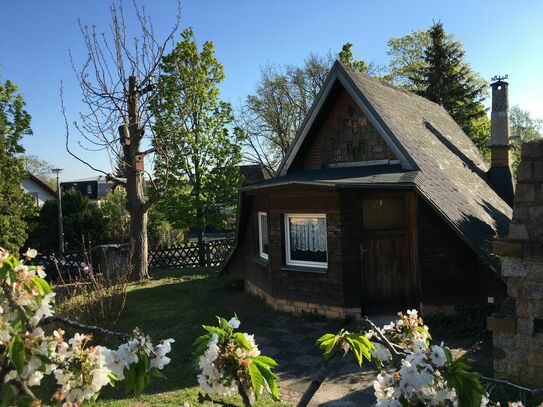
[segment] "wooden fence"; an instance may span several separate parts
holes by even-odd
[[[149,258],[149,268],[177,268],[200,267],[213,267],[220,266],[226,259],[233,247],[234,242],[231,240],[220,240],[218,241],[212,241],[204,242],[202,246],[195,242],[191,242],[178,246],[167,248],[161,248],[150,251]]]

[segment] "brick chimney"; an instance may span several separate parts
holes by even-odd
[[[491,155],[491,168],[487,174],[490,184],[500,197],[512,207],[514,196],[514,185],[511,167],[511,155],[509,117],[508,88],[508,83],[504,81],[508,76],[502,77],[498,76],[491,79],[495,82],[491,83],[492,91],[491,133],[490,143]]]

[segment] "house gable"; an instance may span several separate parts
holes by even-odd
[[[317,147],[308,155],[309,149],[306,142],[314,128],[319,128],[319,124],[326,118],[326,113],[342,88],[351,99],[348,104],[359,110],[363,116],[357,115],[364,118],[369,123],[382,139],[392,154],[386,158],[400,163],[404,170],[417,170],[417,166],[406,150],[400,143],[398,139],[357,86],[341,64],[336,60],[319,94],[316,98],[299,131],[292,143],[276,173],[275,177],[286,175],[293,168],[293,163],[296,162],[296,169],[306,169],[311,165],[314,169],[316,163],[324,163],[326,159],[321,159],[321,155],[315,152]],[[350,162],[344,161],[347,157],[355,157],[359,160],[360,154],[358,150],[354,155],[352,149],[350,153],[335,158],[344,166],[375,165],[375,161],[382,164],[388,164],[379,160],[354,161]],[[297,156],[307,154],[308,166],[304,166],[304,161]],[[342,127],[336,123],[332,128]],[[344,117],[349,118],[349,110]],[[341,99],[338,103],[338,109],[341,105]],[[321,141],[325,141],[326,133]],[[323,142],[323,148],[328,146]],[[341,148],[337,149],[341,155]],[[354,110],[350,112],[357,114]],[[348,151],[345,146],[344,151]],[[332,162],[327,165],[337,163]]]
[[[385,164],[396,164],[401,163],[390,147],[341,83],[337,81],[333,86],[317,117],[308,132],[306,137],[290,167],[291,171],[300,169],[304,170],[348,166],[355,166]]]

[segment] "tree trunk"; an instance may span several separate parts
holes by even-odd
[[[127,178],[126,182],[127,202],[127,209],[130,215],[130,256],[131,274],[133,279],[142,279],[149,278],[148,267],[147,211],[146,200],[144,192],[144,178],[142,168],[137,168],[137,158],[140,154],[139,149],[143,131],[140,127],[138,111],[138,104],[139,92],[137,86],[137,78],[131,75],[129,78],[128,114],[129,118],[127,139],[122,140],[123,147],[124,159],[127,164]]]
[[[147,225],[148,217],[146,212],[140,211],[135,211],[131,213],[131,228],[130,251],[130,262],[132,269],[132,276],[134,280],[139,279],[145,279],[150,277],[148,271],[148,246]]]

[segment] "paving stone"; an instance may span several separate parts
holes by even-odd
[[[303,366],[317,366],[321,364],[322,362],[322,358],[320,357],[308,355],[302,355],[293,360],[293,363],[296,364]]]

